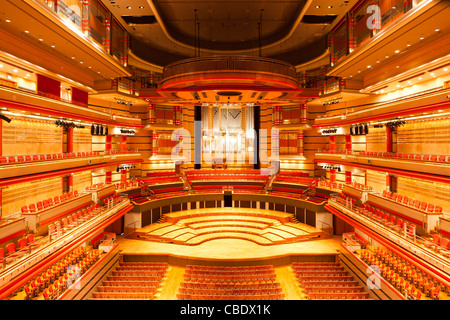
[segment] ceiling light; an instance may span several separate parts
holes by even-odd
[[[448,71],[448,68],[444,68],[443,71],[446,71],[444,72]]]
[[[83,64],[83,61],[80,61],[80,64]]]
[[[408,44],[407,43],[407,47],[410,47],[412,45]]]
[[[125,7],[128,9],[129,9],[133,8],[130,6]]]
[[[329,9],[330,7],[330,9],[334,7],[332,6],[328,6]]]
[[[50,46],[53,48],[55,48],[55,45]]]
[[[39,38],[39,41],[43,41],[43,39],[41,38]]]
[[[27,74],[26,77],[29,77],[30,75],[31,74]]]
[[[395,53],[399,53],[400,51],[399,50],[395,50]]]
[[[321,7],[318,5],[314,8],[318,8],[317,9]]]
[[[140,9],[144,9],[144,7],[143,6],[139,6]]]
[[[367,68],[371,68],[370,64],[369,66],[368,64]]]
[[[439,29],[435,29],[436,32],[439,32],[441,30]]]
[[[13,69],[13,72],[18,72],[18,70],[17,69]]]
[[[385,56],[386,59],[390,57],[389,56]]]
[[[72,57],[72,59],[75,59],[75,57]]]
[[[422,77],[419,77],[418,80],[422,80]]]
[[[400,84],[397,84],[397,87],[400,87]]]
[[[420,37],[420,40],[423,40],[424,38],[425,37]]]
[[[8,23],[11,22],[11,20],[7,20],[9,19],[6,20],[4,21]]]
[[[0,64],[0,68],[4,67],[2,66],[4,65]]]
[[[29,31],[27,30],[23,31],[26,33],[29,33]]]
[[[432,72],[429,74],[432,76],[434,76],[434,73]]]

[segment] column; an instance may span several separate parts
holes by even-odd
[[[122,64],[125,66],[129,65],[128,64],[128,54],[129,44],[129,36],[128,32],[124,31],[123,40],[123,49],[124,51],[122,57]]]
[[[352,175],[351,171],[345,171],[345,183],[347,184],[351,184],[352,182]]]
[[[156,105],[152,103],[150,103],[149,106],[149,120],[148,120],[150,125],[155,124],[156,122]]]
[[[303,156],[304,154],[304,134],[302,130],[299,130],[298,136],[298,154]]]
[[[386,151],[388,152],[392,152],[393,148],[392,147],[392,128],[387,126],[386,127]]]
[[[91,0],[83,0],[82,5],[81,22],[81,26],[83,34],[87,37],[90,37],[91,26],[90,24],[91,4]]]
[[[120,152],[125,151],[127,150],[127,136],[123,135],[124,136],[121,136]]]
[[[330,169],[330,183],[336,182],[336,170],[334,169]]]
[[[254,162],[254,169],[260,169],[261,167],[260,150],[261,140],[260,134],[261,124],[260,119],[261,121],[261,110],[259,104],[257,107],[255,104],[254,109],[254,129],[256,133],[255,141],[254,156],[255,161]],[[265,144],[265,148],[268,148],[268,144],[265,140],[266,146]],[[266,134],[269,136],[270,134],[271,133]],[[267,149],[266,152],[268,151]]]
[[[348,154],[350,154],[352,151],[352,136],[350,135],[345,135],[345,148]]]
[[[335,153],[336,149],[336,137],[335,135],[331,135],[329,136],[330,140],[330,146],[329,150],[330,152],[334,151]]]
[[[112,172],[110,171],[106,171],[105,174],[105,184],[111,184],[112,182]]]
[[[127,170],[122,170],[120,171],[121,175],[121,183],[126,183],[127,181]]]
[[[202,159],[202,145],[201,147],[202,139],[201,118],[201,110],[202,106],[201,105],[197,105],[195,106],[194,107],[194,136],[193,134],[194,142],[194,169],[201,169]]]
[[[107,53],[111,54],[111,31],[112,31],[111,27],[111,23],[112,19],[111,12],[108,11],[106,14],[105,21],[106,35],[105,33],[104,45],[103,45]]]
[[[74,152],[73,145],[73,128],[68,128],[67,131],[67,153],[70,153]]]

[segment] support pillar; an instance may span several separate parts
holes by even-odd
[[[91,0],[83,0],[82,3],[81,22],[81,26],[83,34],[87,37],[90,37],[91,27],[90,23],[91,7]]]

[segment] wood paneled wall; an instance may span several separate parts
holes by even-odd
[[[46,179],[11,185],[2,189],[2,216],[3,218],[7,216],[21,211],[21,207],[25,205],[29,205],[33,203],[57,196],[60,196],[63,192],[63,185],[61,177],[56,177],[54,178]]]
[[[423,121],[411,123],[408,123],[404,126],[398,128],[397,132],[397,152],[402,153],[438,154],[439,155],[450,155],[450,119],[442,119],[444,120]]]
[[[61,127],[56,127],[56,125],[52,123],[48,123],[14,119],[9,123],[5,121],[2,124],[2,156],[17,155],[46,154],[49,153],[61,153],[63,146],[63,132]]]

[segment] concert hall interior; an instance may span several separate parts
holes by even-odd
[[[355,300],[450,300],[450,1],[440,0],[245,0],[239,1],[205,0],[190,1],[136,0],[5,0],[0,7],[0,271],[0,300]]]

